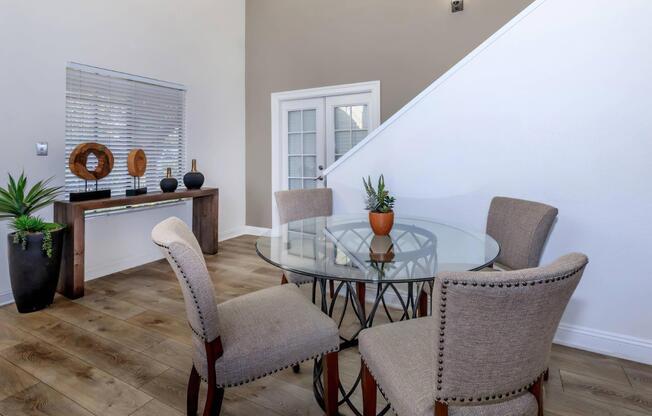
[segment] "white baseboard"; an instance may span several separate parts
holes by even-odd
[[[249,235],[262,236],[268,234],[271,230],[271,228],[259,227],[244,225],[246,226],[242,227],[242,231],[240,235]]]
[[[11,291],[7,291],[9,292],[0,293],[0,306],[5,305],[11,303],[15,302],[14,301],[13,295]]]
[[[648,340],[610,332],[603,331],[585,327],[561,323],[555,336],[554,342],[558,344],[611,356],[630,360],[652,365],[652,340]]]

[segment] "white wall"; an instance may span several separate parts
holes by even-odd
[[[558,342],[652,363],[652,273],[650,267],[652,224],[652,105],[652,54],[652,3],[647,0],[631,0],[622,5],[606,0],[539,0],[384,124],[362,149],[334,168],[326,180],[334,190],[336,212],[350,212],[362,209],[362,175],[384,173],[390,189],[398,195],[398,215],[424,215],[479,230],[483,229],[491,196],[504,195],[546,202],[559,208],[560,214],[544,254],[543,264],[571,251],[586,252],[591,262],[564,316],[557,338]]]
[[[29,0],[13,1],[0,0],[0,140],[0,182],[4,183],[6,172],[19,173],[22,168],[32,181],[54,175],[62,185],[64,172],[65,92],[65,70],[67,62],[72,61],[187,85],[187,159],[197,158],[200,170],[206,175],[206,185],[220,187],[220,235],[232,233],[244,226],[245,206],[244,159],[244,0],[111,0],[94,1],[72,0],[46,1]],[[94,277],[159,258],[159,251],[150,243],[149,232],[154,224],[170,215],[178,215],[190,222],[190,209],[186,206],[177,206],[112,216],[87,219],[87,277]],[[6,257],[6,223],[1,222],[0,229],[0,302],[6,301],[10,290]],[[51,152],[48,157],[35,157],[36,140],[48,140]],[[52,208],[42,211],[44,217],[51,218]]]

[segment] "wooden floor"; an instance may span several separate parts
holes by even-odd
[[[180,291],[168,264],[162,261],[88,282],[86,297],[73,301],[57,296],[54,305],[46,311],[25,315],[17,314],[12,304],[0,309],[0,414],[4,416],[40,415],[85,416],[91,415],[178,416],[185,410],[185,388],[190,366],[190,336]],[[550,370],[550,380],[545,386],[546,415],[638,416],[652,415],[652,367],[554,345]],[[313,398],[311,364],[305,363],[300,374],[285,371],[242,387],[227,389],[223,410],[224,415],[317,415],[321,413]],[[279,283],[279,272],[258,258],[253,249],[254,237],[244,236],[221,243],[219,254],[207,258],[219,301]],[[345,383],[354,379],[359,367],[359,358],[353,349],[341,354],[340,373]]]

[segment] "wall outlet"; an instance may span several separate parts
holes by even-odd
[[[463,0],[451,0],[451,9],[452,13],[454,13],[459,12],[464,10],[464,5]]]
[[[48,142],[37,142],[36,145],[36,155],[39,156],[47,156],[48,154]]]

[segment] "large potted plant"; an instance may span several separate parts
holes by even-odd
[[[393,226],[394,220],[394,216],[393,207],[395,202],[395,198],[389,195],[389,191],[385,188],[384,176],[381,174],[376,188],[372,185],[371,178],[363,179],[366,195],[366,209],[369,210],[369,219],[371,228],[375,235],[381,236],[385,236],[389,234]]]
[[[35,211],[52,204],[61,191],[61,187],[48,186],[52,178],[37,183],[27,191],[27,179],[23,173],[16,181],[10,174],[7,188],[0,187],[0,219],[11,219],[11,232],[8,236],[8,258],[12,290],[16,306],[19,312],[24,313],[36,311],[46,307],[52,303],[57,285],[60,271],[64,226],[54,223],[49,223],[34,215]]]

